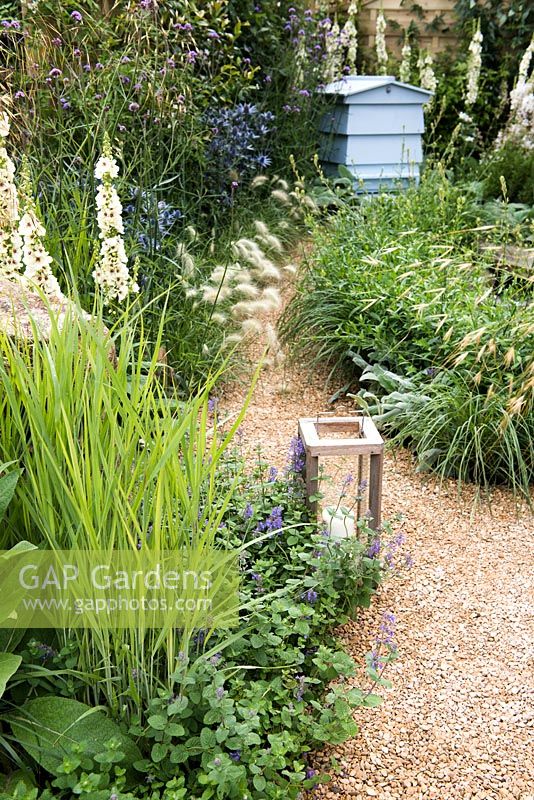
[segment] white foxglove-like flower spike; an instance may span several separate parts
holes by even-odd
[[[468,48],[469,52],[467,74],[467,84],[465,100],[467,106],[473,106],[477,99],[479,90],[479,82],[482,63],[482,48],[483,36],[480,30],[480,19]]]
[[[402,48],[401,55],[401,59],[402,57],[399,73],[399,78],[401,82],[406,83],[410,83],[411,73],[411,57],[412,49],[408,41],[406,40]]]
[[[382,10],[380,10],[377,16],[376,22],[375,41],[375,47],[379,74],[386,74],[389,57],[388,57],[385,34],[387,25],[385,17]]]
[[[139,291],[139,287],[129,274],[128,260],[122,236],[124,229],[122,217],[122,206],[113,182],[119,173],[119,168],[113,156],[109,136],[104,136],[103,152],[95,167],[95,177],[101,181],[96,193],[97,220],[101,242],[97,264],[92,274],[96,284],[102,292],[105,303],[124,302],[130,293]]]

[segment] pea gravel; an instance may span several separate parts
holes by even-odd
[[[315,754],[310,766],[331,774],[331,780],[308,794],[315,799],[374,798],[381,800],[493,800],[502,799],[534,800],[534,517],[524,508],[519,510],[510,491],[495,489],[490,505],[475,502],[473,487],[466,487],[459,498],[455,482],[441,482],[416,474],[409,453],[386,454],[383,494],[384,519],[403,514],[407,546],[414,560],[411,570],[385,583],[371,607],[338,631],[358,666],[374,642],[384,611],[396,614],[399,658],[386,669],[393,688],[381,691],[384,701],[380,707],[355,712],[360,734],[343,744]],[[263,370],[242,428],[244,447],[252,458],[259,444],[265,461],[283,468],[290,439],[295,435],[297,419],[330,409],[324,374],[309,374],[308,365],[281,365]],[[223,414],[238,410],[246,392],[246,378],[226,388],[220,404]],[[262,346],[257,342],[250,347],[252,361],[257,358]],[[354,682],[365,687],[365,677],[361,673]],[[337,465],[340,475],[348,471],[345,464]]]

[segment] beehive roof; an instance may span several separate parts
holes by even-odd
[[[415,93],[421,96],[421,102],[424,102],[432,96],[432,92],[412,85],[403,83],[399,81],[393,76],[374,76],[366,75],[364,76],[346,76],[325,86],[322,90],[323,93],[334,95],[345,98],[358,94],[375,90],[390,85],[394,86],[409,93]]]

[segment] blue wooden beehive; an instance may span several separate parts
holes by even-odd
[[[423,105],[431,99],[432,92],[397,81],[394,76],[348,76],[324,87],[322,92],[335,98],[335,107],[324,116],[320,124],[321,138],[320,156],[325,175],[338,175],[338,165],[343,164],[354,176],[355,191],[374,192],[406,186],[410,180],[419,181],[419,168],[423,158],[422,145],[422,135],[424,131]]]

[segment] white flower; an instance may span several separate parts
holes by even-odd
[[[464,112],[459,112],[458,116],[460,120],[461,121],[467,124],[471,124],[473,120],[471,116]]]
[[[33,210],[31,210],[24,213],[19,222],[18,231],[21,236],[26,237],[34,235],[38,238],[43,238],[47,232],[37,218]]]
[[[94,173],[96,178],[101,180],[106,177],[113,179],[117,177],[119,173],[119,168],[114,158],[110,155],[102,155],[97,162]]]
[[[479,88],[479,83],[482,61],[481,57],[483,36],[480,30],[480,22],[479,22],[468,48],[469,50],[467,80],[467,85],[465,101],[468,106],[473,105],[477,100]]]
[[[433,60],[431,54],[421,54],[418,60],[418,65],[420,76],[420,83],[421,87],[429,91],[434,92],[436,91],[438,82],[433,69]]]
[[[409,83],[411,75],[411,57],[412,49],[408,41],[405,42],[402,48],[401,55],[402,58],[399,73],[399,77],[401,82],[405,83]]]
[[[345,50],[345,64],[352,73],[355,70],[358,44],[357,30],[355,22],[357,12],[356,3],[351,3],[348,10],[348,16],[340,35],[340,41],[342,46]]]
[[[522,57],[519,67],[518,72],[517,85],[526,83],[528,76],[531,61],[534,51],[534,33],[530,43]]]
[[[336,19],[329,30],[325,30],[325,58],[323,70],[323,78],[326,84],[339,78],[342,72],[342,67],[343,53],[339,26]]]
[[[9,118],[6,112],[2,112],[0,115],[0,137],[4,138],[8,136],[10,128],[10,123]]]
[[[376,22],[375,41],[375,47],[378,65],[378,70],[380,74],[385,74],[387,69],[388,57],[385,34],[387,23],[382,10],[380,10],[377,16]]]
[[[95,176],[102,181],[96,192],[97,220],[101,242],[97,264],[92,274],[96,284],[101,289],[105,303],[124,301],[130,292],[139,292],[139,285],[131,278],[128,268],[128,260],[122,236],[124,229],[122,217],[122,206],[117,192],[112,182],[119,172],[118,166],[112,154],[109,140],[107,136],[104,141],[103,152],[96,165]]]

